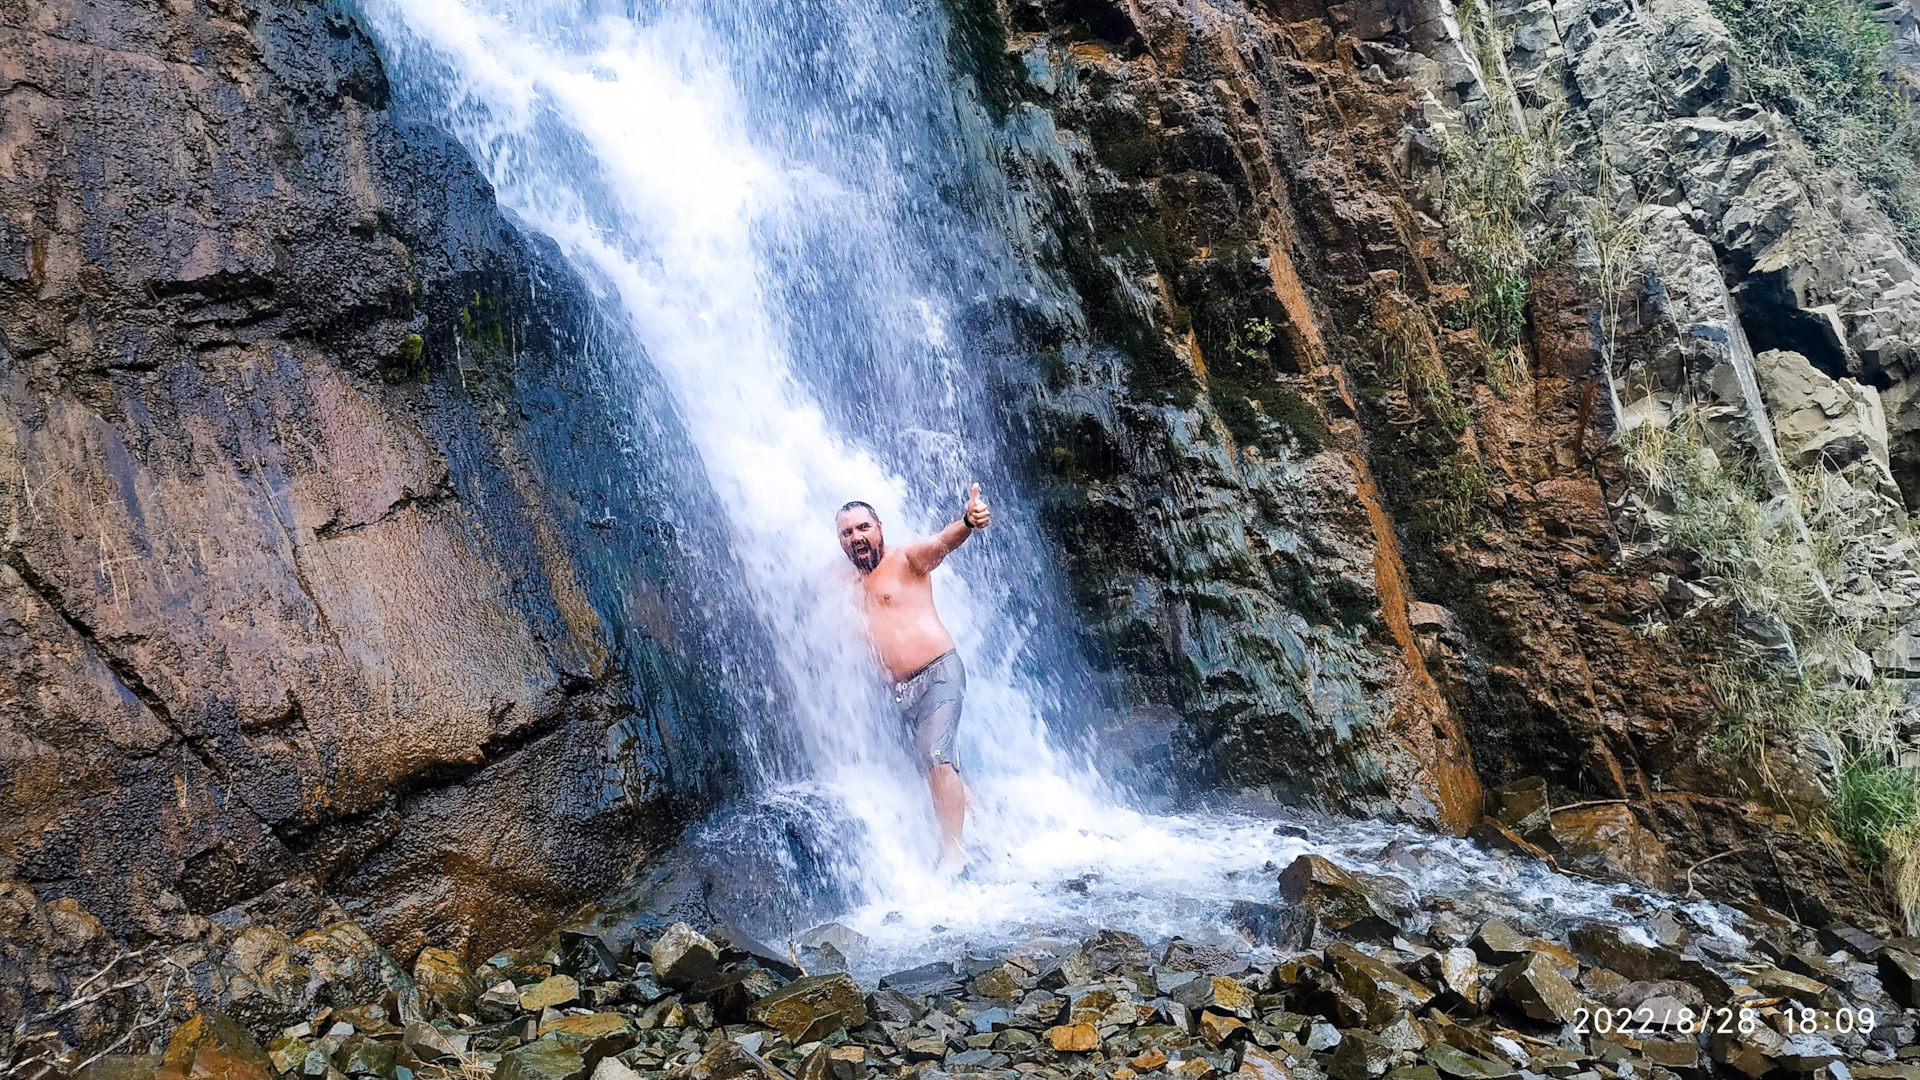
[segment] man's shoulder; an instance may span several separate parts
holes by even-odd
[[[906,544],[890,548],[883,556],[879,569],[891,569],[902,576],[921,577],[925,576],[913,563],[909,556],[910,549],[926,543],[927,538],[921,537]]]

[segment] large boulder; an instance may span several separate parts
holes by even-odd
[[[1495,995],[1510,1003],[1532,1019],[1565,1024],[1574,1020],[1576,1010],[1589,1007],[1551,959],[1543,953],[1534,952],[1502,969],[1493,981],[1492,990]]]
[[[478,979],[457,954],[447,950],[429,946],[422,949],[415,959],[412,973],[415,983],[425,998],[450,1015],[468,1011],[484,988]]]
[[[357,923],[344,921],[322,929],[304,932],[294,942],[304,953],[307,965],[323,985],[327,1003],[341,1008],[360,1003],[381,1001],[389,992],[414,989],[413,979]]]
[[[1319,925],[1333,931],[1358,936],[1388,938],[1402,929],[1390,908],[1354,875],[1321,856],[1304,853],[1280,873],[1278,883],[1281,896],[1298,911],[1313,917]]]
[[[578,998],[579,986],[575,979],[566,975],[552,975],[524,989],[519,996],[520,1007],[529,1012],[537,1013],[544,1009],[570,1004]]]
[[[719,962],[720,948],[685,922],[672,924],[650,950],[652,967],[662,981],[674,986],[690,986],[713,973]]]
[[[229,976],[220,1000],[222,1010],[248,1028],[266,1030],[284,1028],[315,1012],[317,984],[301,950],[289,936],[270,927],[252,926],[241,931],[228,946],[224,966]]]
[[[742,968],[710,975],[694,985],[688,995],[697,1001],[705,1001],[712,1007],[716,1020],[723,1024],[735,1024],[743,1022],[754,1002],[777,991],[782,984],[775,976],[759,968]]]
[[[1911,1009],[1920,1008],[1920,959],[1911,953],[1890,947],[1883,949],[1877,963],[1880,982],[1891,999],[1902,1008]]]
[[[1574,949],[1587,957],[1595,964],[1635,980],[1652,981],[1672,979],[1697,987],[1711,1005],[1724,1005],[1732,999],[1732,990],[1725,980],[1701,963],[1668,947],[1644,944],[1634,939],[1621,927],[1603,923],[1590,923],[1574,930],[1569,939]]]
[[[1435,1004],[1445,1012],[1472,1017],[1483,1011],[1488,1000],[1478,958],[1471,948],[1458,946],[1442,951],[1436,951],[1418,959],[1408,968],[1408,975],[1438,990]]]
[[[1332,945],[1324,952],[1328,968],[1343,991],[1363,1005],[1368,1026],[1377,1028],[1385,1025],[1398,1013],[1416,1014],[1437,996],[1435,991],[1395,968],[1374,958],[1343,942]]]
[[[1637,881],[1660,888],[1669,888],[1672,883],[1666,846],[1654,833],[1641,825],[1631,808],[1622,804],[1606,804],[1555,813],[1552,818],[1551,834],[1562,850],[1561,859],[1574,867]]]
[[[1056,1052],[1090,1052],[1099,1048],[1100,1042],[1098,1033],[1092,1024],[1078,1023],[1067,1025],[1056,1026],[1048,1030],[1049,1043]]]
[[[1877,477],[1885,476],[1887,489],[1894,491],[1890,469],[1888,425],[1878,390],[1850,378],[1835,379],[1815,368],[1805,356],[1794,351],[1768,350],[1754,357],[1754,369],[1768,412],[1776,442],[1785,457],[1804,466],[1821,466],[1837,469],[1861,460],[1869,462]]]
[[[670,1080],[790,1080],[732,1039],[718,1039],[695,1063],[673,1070],[667,1074]]]
[[[1152,965],[1151,954],[1146,944],[1136,935],[1122,931],[1102,929],[1090,936],[1080,947],[1096,970],[1110,972],[1131,968],[1144,970]]]
[[[578,1047],[572,1041],[555,1038],[543,1038],[507,1051],[501,1058],[493,1071],[493,1080],[580,1080],[587,1075],[589,1064]]]

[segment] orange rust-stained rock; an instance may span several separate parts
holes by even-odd
[[[1405,672],[1400,683],[1393,735],[1408,756],[1407,785],[1431,801],[1430,819],[1459,835],[1478,823],[1482,816],[1483,791],[1473,768],[1471,752],[1459,722],[1428,671],[1409,622],[1405,569],[1399,557],[1396,535],[1362,461],[1353,462],[1359,485],[1356,492],[1373,526],[1375,584],[1380,600],[1381,615],[1400,650]]]
[[[1481,821],[1478,786],[1540,775],[1558,803],[1625,797],[1679,865],[1734,846],[1765,850],[1740,808],[1757,778],[1703,763],[1696,751],[1721,714],[1701,676],[1710,649],[1643,631],[1671,620],[1649,578],[1699,573],[1680,561],[1624,555],[1609,505],[1627,489],[1604,402],[1595,294],[1559,264],[1534,276],[1519,351],[1498,351],[1458,320],[1479,285],[1452,256],[1439,227],[1441,182],[1417,88],[1386,56],[1444,45],[1446,20],[1436,4],[1357,0],[1324,10],[1227,4],[1168,19],[1158,5],[1114,5],[1115,23],[1090,37],[1028,12],[1015,47],[1077,68],[1078,81],[1039,103],[1094,152],[1075,161],[1088,229],[1056,229],[1060,242],[1109,277],[1075,280],[1086,311],[1138,310],[1133,298],[1152,297],[1151,329],[1089,335],[1107,346],[1162,336],[1184,344],[1139,381],[1107,386],[1090,366],[1079,381],[1131,409],[1119,422],[1038,408],[1040,431],[1058,430],[1063,485],[1085,483],[1087,459],[1070,450],[1097,429],[1100,501],[1062,500],[1054,530],[1101,633],[1124,644],[1116,661],[1158,706],[1185,712],[1194,748],[1230,782],[1365,813],[1400,811],[1461,831]],[[1810,848],[1768,882],[1760,865],[1729,857],[1697,876],[1717,895],[1819,911],[1860,903],[1840,867]],[[1290,663],[1208,643],[1234,640],[1208,613],[1227,606]],[[1616,348],[1647,349],[1630,296],[1617,306]],[[1318,627],[1350,632],[1364,623],[1362,651],[1343,653]],[[1250,350],[1243,328],[1270,323],[1273,342]],[[1305,473],[1289,486],[1269,482],[1273,462]],[[1288,589],[1260,582],[1251,571],[1312,586]],[[1331,672],[1366,667],[1364,686]],[[1697,804],[1666,801],[1681,790],[1706,798]],[[1281,609],[1309,625],[1294,637]],[[1040,174],[1063,160],[1050,144]],[[1194,589],[1164,567],[1208,581]],[[1345,709],[1356,689],[1372,708]]]
[[[242,1025],[221,1013],[203,1012],[195,1015],[173,1032],[154,1080],[273,1080],[272,1061]]]
[[[1054,1026],[1048,1030],[1049,1043],[1054,1050],[1066,1052],[1089,1052],[1097,1049],[1100,1043],[1099,1036],[1093,1025],[1086,1023]]]
[[[1607,804],[1561,811],[1552,816],[1552,834],[1566,852],[1562,859],[1571,865],[1589,867],[1663,888],[1672,887],[1672,876],[1666,846],[1654,833],[1642,826],[1631,809],[1624,804]]]

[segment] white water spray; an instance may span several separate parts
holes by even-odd
[[[982,398],[953,339],[956,311],[993,271],[979,238],[957,225],[934,191],[954,142],[929,117],[950,116],[937,35],[865,3],[832,4],[831,16],[727,4],[650,6],[641,14],[566,0],[498,4],[477,0],[386,0],[367,8],[400,82],[475,153],[504,206],[550,238],[628,315],[653,367],[665,378],[722,506],[744,590],[774,643],[788,697],[766,730],[742,733],[751,759],[776,792],[785,784],[824,794],[860,822],[861,851],[835,853],[873,899],[945,894],[930,873],[936,833],[925,786],[908,761],[852,606],[851,575],[831,529],[836,508],[852,498],[876,505],[895,544],[952,520],[968,482],[986,480],[988,497],[1008,502]],[[960,755],[982,807],[974,817],[975,846],[991,864],[1040,835],[1099,816],[1108,800],[1098,779],[1054,745],[1046,719],[1061,710],[1058,690],[1031,677],[1042,574],[1036,542],[1012,512],[960,553],[936,577],[940,607],[971,671]]]
[[[1371,859],[1399,837],[1400,869],[1427,890],[1498,895],[1566,917],[1605,912],[1618,892],[1510,867],[1463,844],[1376,823],[1323,824],[1311,840],[1275,832],[1272,819],[1250,814],[1146,815],[1128,807],[1049,730],[1075,712],[1071,640],[1048,609],[1047,559],[998,458],[990,404],[956,330],[967,311],[1005,287],[997,244],[955,212],[941,192],[965,171],[936,9],[864,2],[600,4],[576,0],[366,0],[400,97],[452,131],[479,161],[504,206],[553,240],[630,324],[669,389],[723,509],[743,592],[775,647],[784,700],[765,704],[765,724],[739,735],[764,784],[759,805],[840,816],[833,850],[814,853],[851,892],[843,920],[873,938],[866,971],[933,950],[1116,925],[1148,936],[1224,937],[1232,899],[1272,899],[1272,870],[1304,851]],[[936,832],[924,783],[911,766],[863,638],[831,522],[839,504],[858,497],[878,506],[894,543],[949,521],[975,479],[1000,506],[994,528],[956,554],[935,578],[940,607],[970,669],[960,756],[981,804],[968,820],[977,872],[959,883],[933,876]]]

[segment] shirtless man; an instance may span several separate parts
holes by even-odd
[[[961,841],[967,794],[952,753],[965,689],[965,669],[935,608],[930,574],[975,531],[990,523],[990,508],[979,496],[979,484],[974,483],[963,516],[931,536],[892,549],[885,545],[881,523],[871,505],[859,501],[849,502],[837,513],[836,524],[841,547],[860,575],[870,641],[892,681],[893,695],[919,769],[927,776],[942,835],[942,869],[956,869],[962,862]]]

